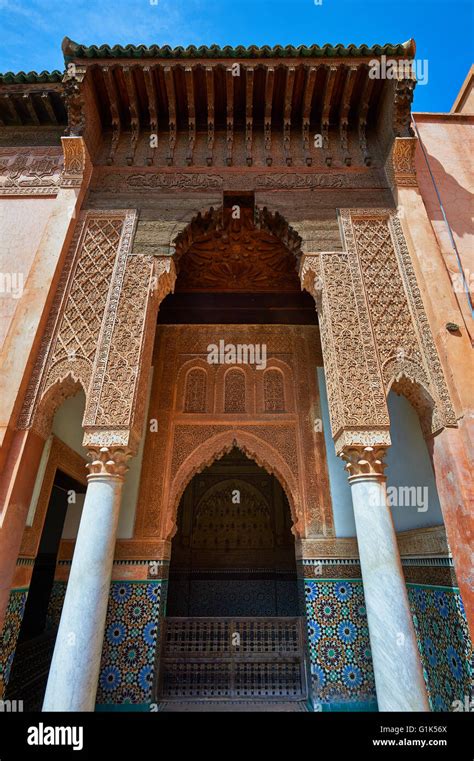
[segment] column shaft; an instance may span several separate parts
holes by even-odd
[[[106,472],[105,467],[115,464],[110,460],[101,471],[90,475],[65,598],[47,685],[43,707],[43,711],[94,711],[111,577],[123,479],[123,474],[119,472]],[[108,450],[100,450],[104,454],[109,454]]]
[[[373,472],[368,474],[359,473],[349,478],[351,488],[367,614],[377,697],[380,711],[430,711],[414,627],[409,605],[405,581],[386,490],[385,476]]]
[[[347,462],[346,468],[349,472],[362,575],[378,705],[380,711],[430,711],[418,648],[397,541],[387,496],[386,481],[383,471],[385,466],[383,462],[384,450],[370,447],[355,447],[343,452],[342,456]]]

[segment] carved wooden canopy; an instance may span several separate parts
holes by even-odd
[[[212,210],[204,216],[199,215],[191,224],[185,233],[176,240],[176,261],[180,261],[178,281],[176,291],[265,292],[288,292],[299,293],[301,288],[297,268],[300,240],[299,236],[286,225],[285,231],[277,230],[280,220],[264,210],[255,215],[253,209],[239,207],[237,212],[231,208],[218,211]]]

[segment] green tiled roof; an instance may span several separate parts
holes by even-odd
[[[51,72],[43,71],[39,73],[32,71],[27,73],[22,71],[17,73],[11,72],[0,74],[0,84],[34,84],[61,82],[63,75],[58,69]]]
[[[365,45],[336,45],[326,44],[322,46],[315,45],[307,46],[254,46],[226,46],[222,48],[218,45],[178,47],[152,45],[148,47],[144,45],[118,45],[84,46],[64,37],[62,48],[66,63],[73,59],[148,58],[179,59],[206,58],[210,59],[231,58],[247,58],[251,59],[278,58],[344,58],[377,57],[383,55],[409,57],[415,55],[415,43],[413,39],[401,44],[390,44],[369,46]]]

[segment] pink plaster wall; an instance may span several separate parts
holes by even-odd
[[[17,306],[20,300],[17,296],[17,289],[23,280],[24,288],[39,243],[55,201],[52,197],[40,198],[9,197],[0,199],[0,272],[1,276],[0,283],[0,348],[2,347]],[[11,292],[5,292],[9,276],[13,276],[12,282],[16,289]]]
[[[413,114],[423,143],[428,163],[435,181],[460,256],[466,279],[474,292],[474,226],[473,222],[474,202],[474,178],[473,165],[474,131],[474,116],[433,114]],[[424,203],[449,271],[456,276],[459,271],[457,262],[439,204],[427,164],[420,145],[417,145],[416,162],[417,177]]]

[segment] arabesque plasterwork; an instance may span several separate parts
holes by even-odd
[[[362,458],[365,448],[383,449],[391,444],[386,396],[391,388],[407,395],[417,408],[426,434],[456,423],[448,392],[397,215],[387,209],[343,209],[339,215],[346,251],[300,254],[301,237],[283,218],[264,209],[256,213],[256,225],[286,244],[300,263],[300,283],[316,298],[333,435],[338,453]],[[135,211],[86,211],[79,219],[20,420],[21,428],[33,425],[45,435],[58,400],[82,387],[86,393],[84,446],[91,450],[109,447],[136,451],[142,433],[157,314],[160,301],[175,288],[176,265],[185,267],[185,255],[202,235],[221,229],[218,211],[197,217],[175,240],[176,257],[132,253],[137,215]],[[168,540],[173,534],[177,504],[189,478],[236,444],[278,477],[287,493],[293,513],[294,532],[300,536],[332,535],[332,514],[318,501],[316,479],[327,478],[326,465],[310,462],[316,449],[309,423],[314,415],[311,402],[318,393],[291,401],[296,378],[308,378],[302,385],[311,391],[310,375],[322,360],[297,349],[297,334],[288,342],[290,328],[256,326],[259,342],[266,333],[270,349],[268,365],[281,371],[282,383],[278,403],[262,398],[274,385],[253,367],[242,368],[243,375],[226,379],[227,370],[210,366],[205,361],[206,347],[216,337],[216,326],[200,331],[169,326],[174,338],[167,338],[168,358],[155,376],[150,415],[159,418],[159,435],[148,434],[136,529],[138,537]],[[186,373],[193,367],[206,371],[206,383],[195,373],[194,403],[185,404]],[[228,326],[218,326],[225,339],[250,343],[252,326],[242,326],[233,335]],[[147,467],[158,441],[160,453],[151,476]],[[226,393],[234,394],[233,402],[226,399]]]
[[[19,429],[33,427],[46,438],[49,433],[54,412],[62,401],[82,388],[86,396],[86,411],[84,421],[86,429],[86,446],[128,446],[137,412],[143,417],[143,394],[148,375],[140,370],[147,365],[145,354],[152,355],[153,329],[159,302],[174,287],[174,264],[168,259],[131,255],[137,215],[135,210],[89,211],[81,213],[69,248],[17,426]],[[114,425],[117,432],[110,433]]]

